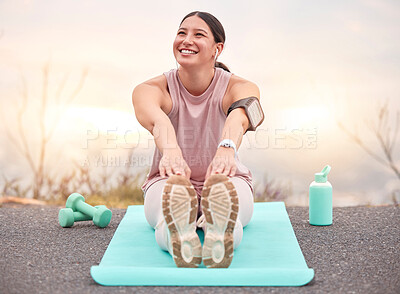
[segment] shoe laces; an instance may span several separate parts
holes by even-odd
[[[203,213],[199,218],[196,223],[197,227],[203,228],[206,224],[206,221],[205,216]]]

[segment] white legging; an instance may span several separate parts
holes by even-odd
[[[150,226],[155,229],[155,235],[157,243],[163,250],[168,251],[167,240],[167,233],[165,221],[163,221],[162,204],[162,195],[164,186],[167,179],[163,179],[156,182],[149,187],[145,193],[144,206],[144,211],[146,219]],[[239,201],[239,212],[238,217],[234,231],[234,248],[236,249],[239,245],[242,239],[243,233],[243,229],[250,221],[253,214],[253,208],[254,204],[253,195],[249,185],[242,178],[236,177],[232,177],[231,180],[237,192]]]

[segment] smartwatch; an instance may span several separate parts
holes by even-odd
[[[222,140],[219,144],[217,148],[222,147],[230,148],[234,149],[235,157],[237,156],[237,152],[236,145],[233,141],[234,140],[229,139],[226,139]]]
[[[231,111],[237,108],[244,108],[244,109],[249,121],[249,126],[247,130],[253,131],[263,122],[264,118],[264,114],[263,112],[260,104],[259,99],[253,96],[253,97],[244,98],[237,101],[232,104],[229,108],[227,112],[227,117]]]

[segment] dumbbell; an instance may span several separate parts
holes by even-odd
[[[74,224],[74,222],[85,221],[91,220],[94,219],[90,216],[85,214],[78,211],[74,211],[70,208],[64,208],[59,211],[59,217],[58,215],[59,220],[59,224],[63,227],[72,227]],[[102,205],[100,206],[95,206],[96,210],[97,209],[102,206],[104,207],[106,206]]]
[[[95,225],[102,228],[107,226],[110,221],[112,216],[112,212],[103,205],[96,207],[94,207],[86,203],[85,202],[85,198],[81,195],[77,193],[72,193],[68,198],[66,202],[66,208],[72,209],[74,213],[79,212],[90,217]],[[77,219],[84,218],[81,214],[77,214]],[[69,215],[71,215],[70,212],[69,210]]]

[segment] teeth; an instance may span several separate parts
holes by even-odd
[[[182,53],[191,54],[196,54],[196,52],[189,50],[185,50],[185,49],[181,51]]]

